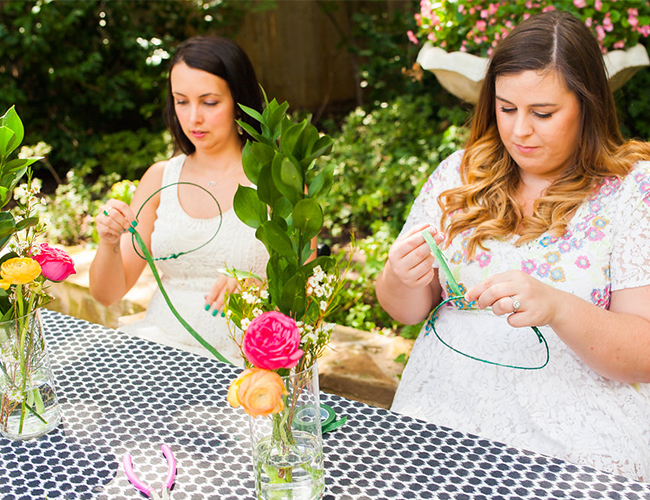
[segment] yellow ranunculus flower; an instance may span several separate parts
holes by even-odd
[[[38,262],[31,258],[27,257],[20,257],[6,260],[0,267],[0,275],[2,276],[2,280],[0,280],[0,286],[5,289],[12,284],[20,285],[32,282],[41,274],[41,268]]]
[[[257,368],[251,368],[243,371],[232,383],[229,389],[227,399],[231,406],[235,407],[242,406],[246,412],[253,417],[262,416],[278,413],[284,409],[284,404],[282,396],[288,394],[281,377],[276,373],[268,370]]]

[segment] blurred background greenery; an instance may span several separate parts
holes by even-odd
[[[443,158],[464,144],[471,108],[441,88],[434,76],[414,65],[420,47],[410,42],[406,32],[417,29],[414,17],[421,7],[418,0],[160,0],[60,0],[0,1],[0,114],[14,104],[27,129],[24,143],[45,159],[34,166],[35,175],[42,183],[50,223],[49,240],[66,245],[93,245],[94,239],[92,217],[107,196],[129,200],[136,181],[151,163],[171,156],[170,136],[165,132],[162,116],[168,58],[178,43],[193,35],[208,33],[234,38],[247,51],[270,98],[289,101],[291,113],[312,115],[312,122],[337,140],[328,162],[335,164],[336,182],[326,205],[326,233],[321,237],[343,259],[353,235],[356,247],[343,307],[333,321],[356,328],[413,337],[420,326],[404,327],[391,321],[376,303],[373,283],[420,187]],[[650,69],[639,71],[616,95],[622,131],[626,137],[650,139]]]

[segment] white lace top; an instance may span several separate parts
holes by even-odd
[[[212,311],[205,311],[205,296],[219,275],[218,270],[226,266],[264,276],[268,255],[264,245],[255,238],[255,230],[243,224],[231,208],[222,214],[220,228],[216,237],[204,247],[181,256],[177,259],[157,260],[156,265],[162,276],[163,285],[177,311],[199,334],[229,360],[238,365],[243,365],[239,350],[231,337],[227,322],[219,315],[212,317]],[[179,202],[176,185],[160,191],[160,202],[151,241],[152,255],[157,258],[195,249],[211,238],[219,224],[219,217],[211,219],[196,219],[189,216],[182,208]],[[181,324],[172,313],[158,289],[149,303],[145,320],[120,328],[120,330],[161,343],[204,355],[211,356]],[[185,158],[184,154],[171,159],[164,170],[162,186],[178,182]]]
[[[442,345],[427,322],[416,341],[393,402],[392,409],[412,416],[516,446],[635,478],[650,480],[650,384],[625,384],[606,379],[590,369],[547,327],[539,327],[550,348],[550,362],[542,370],[520,370],[491,365],[467,358]],[[509,270],[520,269],[548,284],[574,294],[603,308],[608,308],[611,290],[650,285],[650,162],[640,162],[624,180],[609,179],[580,206],[562,237],[544,236],[516,248],[511,241],[486,241],[489,252],[479,249],[476,260],[468,263],[463,242],[470,232],[459,235],[445,253],[463,291],[491,275]],[[512,329],[504,317],[498,317],[488,310],[469,309],[473,305],[453,302],[441,307],[435,320],[435,330],[447,344],[471,356],[504,364],[533,367],[544,364],[547,352],[531,328]],[[463,155],[461,151],[447,158],[430,177],[415,202],[403,231],[421,223],[439,227],[441,211],[436,199],[442,191],[460,184],[460,161]]]

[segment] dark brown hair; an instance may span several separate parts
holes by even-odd
[[[446,229],[450,239],[470,228],[476,228],[468,242],[468,257],[472,256],[487,238],[505,238],[516,234],[520,235],[518,243],[531,241],[548,231],[556,235],[562,235],[574,211],[604,178],[613,176],[624,177],[635,162],[650,155],[650,144],[633,141],[625,143],[619,131],[615,105],[609,85],[603,58],[596,40],[586,26],[575,17],[565,12],[551,11],[533,16],[519,24],[496,48],[491,58],[474,113],[471,131],[461,165],[463,186],[443,192],[438,200],[443,210],[442,225],[453,212],[450,223]],[[532,216],[525,217],[515,198],[519,180],[519,169],[501,141],[497,127],[495,107],[495,83],[498,77],[517,74],[529,70],[540,72],[557,72],[567,89],[577,97],[581,109],[580,137],[571,166],[549,186],[544,195],[534,203]]]
[[[241,111],[238,104],[242,104],[261,113],[263,108],[261,92],[254,69],[248,57],[241,47],[230,39],[214,36],[198,36],[189,39],[178,46],[174,56],[170,61],[169,74],[167,80],[167,97],[164,116],[167,125],[173,137],[176,148],[189,155],[195,151],[195,147],[182,130],[176,115],[173,97],[171,91],[171,71],[175,65],[182,62],[192,68],[205,71],[221,78],[227,82],[235,105],[235,113],[238,119],[249,124],[259,131],[259,123]],[[250,137],[245,131],[241,137],[243,143]]]

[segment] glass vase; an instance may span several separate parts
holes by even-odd
[[[61,421],[61,410],[55,390],[48,350],[46,345],[40,311],[38,309],[24,316],[0,323],[0,392],[1,396],[0,413],[0,434],[14,440],[25,440],[39,437],[53,430]]]
[[[284,399],[285,407],[280,413],[263,417],[250,417],[250,426],[257,498],[265,500],[279,500],[283,499],[302,500],[322,499],[324,488],[324,472],[320,406],[319,399],[318,370],[315,362],[310,368],[298,373],[282,377],[288,394]]]

